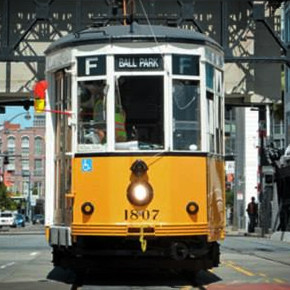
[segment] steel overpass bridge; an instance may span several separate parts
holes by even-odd
[[[281,98],[281,65],[290,63],[288,46],[284,43],[281,37],[281,5],[284,1],[209,0],[90,0],[0,0],[0,102],[5,105],[12,104],[18,105],[31,100],[32,95],[31,90],[35,81],[44,78],[45,61],[43,52],[48,45],[60,37],[72,32],[76,32],[90,25],[101,26],[106,25],[125,24],[134,21],[141,23],[157,24],[195,29],[210,36],[220,43],[225,52],[225,63],[239,71],[239,80],[231,83],[227,90],[226,95],[228,104],[247,105],[253,102],[259,103],[269,99],[277,100]],[[267,89],[263,91],[262,87],[269,87],[268,82],[272,82],[270,93]],[[265,73],[265,63],[269,71]]]

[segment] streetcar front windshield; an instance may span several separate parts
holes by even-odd
[[[160,150],[164,148],[163,94],[163,77],[159,76],[123,76],[116,78],[115,87],[115,150]]]
[[[108,86],[104,80],[100,80],[82,81],[78,82],[78,146],[79,150],[100,151],[106,151],[108,141],[114,137],[114,147],[116,151],[123,150],[160,150],[164,149],[164,141],[163,84],[163,77],[159,76],[120,76],[115,78],[115,86],[114,95],[107,95],[108,91]],[[108,105],[107,98],[114,96],[114,130],[107,132],[109,124],[107,124],[108,120],[107,111]]]
[[[87,145],[92,144],[100,147],[93,147],[101,149],[107,142],[106,133],[106,97],[107,87],[105,81],[101,80],[94,81],[84,81],[78,82],[78,143]]]

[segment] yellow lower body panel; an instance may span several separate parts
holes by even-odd
[[[113,225],[105,225],[99,224],[94,225],[72,224],[72,235],[75,236],[136,236],[140,236],[140,234],[143,230],[144,235],[149,236],[161,237],[162,236],[186,236],[209,235],[209,230],[207,224],[194,224],[196,225],[188,224],[163,224],[153,225],[145,224],[143,225],[139,224],[129,225],[125,224]]]

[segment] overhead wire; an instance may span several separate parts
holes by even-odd
[[[159,54],[161,55],[163,62],[166,73],[169,75],[169,71],[165,62],[165,59],[163,54],[160,50],[159,45],[158,47],[159,43],[158,40],[154,31],[151,23],[145,8],[142,0],[138,0],[147,23],[149,27],[151,33],[153,37],[154,41],[157,45],[157,49],[159,50]]]
[[[162,58],[164,66],[164,70],[166,71],[167,75],[169,75],[169,71],[166,64],[164,56],[160,49],[158,40],[154,31],[151,23],[145,8],[143,4],[142,0],[138,0],[147,23],[149,27],[151,33],[159,51],[159,53]],[[163,152],[156,153],[150,160],[154,158],[155,160],[154,160],[148,164],[148,168],[149,167],[155,163],[163,157],[166,151],[161,151]],[[157,157],[160,157],[156,159],[155,158]]]

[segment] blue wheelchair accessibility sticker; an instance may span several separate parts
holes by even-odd
[[[82,159],[82,171],[85,172],[91,172],[92,170],[92,159]]]

